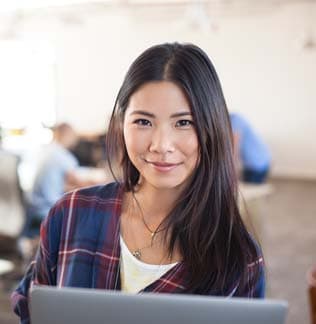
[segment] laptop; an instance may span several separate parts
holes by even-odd
[[[283,301],[236,298],[213,297],[192,295],[160,294],[147,293],[134,295],[115,291],[100,290],[79,288],[61,288],[42,286],[36,286],[31,293],[31,324],[127,324],[234,324],[284,324],[287,310],[287,303]]]

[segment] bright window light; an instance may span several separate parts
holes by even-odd
[[[55,64],[52,49],[48,46],[50,44],[26,41],[0,41],[0,87],[1,91],[0,102],[0,124],[5,128],[26,128],[42,124],[52,125],[55,121],[56,116],[55,107]]]
[[[50,142],[52,138],[51,132],[47,127],[56,124],[55,58],[53,49],[48,43],[39,41],[27,41],[8,40],[4,41],[0,41],[0,85],[1,92],[0,97],[0,125],[3,134],[2,147],[21,156],[20,173],[23,189],[29,189],[32,183],[32,176],[35,171],[35,167],[34,162],[38,151],[42,145]]]

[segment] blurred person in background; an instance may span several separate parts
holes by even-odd
[[[65,192],[75,188],[92,184],[81,179],[78,173],[79,162],[70,150],[75,146],[78,140],[78,136],[72,126],[67,123],[60,123],[53,127],[53,141],[45,147],[41,153],[40,160],[31,194],[29,198],[27,214],[27,222],[22,236],[31,237],[38,236],[41,221],[46,217],[50,209],[58,199],[60,199]]]
[[[267,146],[248,121],[241,115],[237,113],[230,113],[230,117],[234,140],[234,145],[237,168],[241,171],[241,180],[248,183],[260,184],[265,182],[269,172],[271,161],[271,156]]]

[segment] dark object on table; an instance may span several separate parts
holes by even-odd
[[[89,139],[81,138],[78,142],[76,146],[71,150],[78,160],[80,165],[81,166],[98,167],[105,159],[106,154],[105,143],[105,135],[101,135],[94,138]]]

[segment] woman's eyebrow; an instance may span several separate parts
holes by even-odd
[[[132,114],[129,115],[135,115],[137,114],[147,116],[153,118],[157,117],[152,113],[146,111],[140,110],[136,110],[130,113]],[[172,118],[186,116],[190,116],[192,115],[190,111],[182,111],[184,112],[179,112],[175,113],[170,116]]]
[[[177,117],[188,116],[192,116],[191,112],[189,111],[185,111],[183,112],[179,112],[171,115],[172,118]]]
[[[155,118],[155,115],[152,113],[146,111],[140,110],[135,110],[129,114],[132,115],[143,115],[153,118]]]

